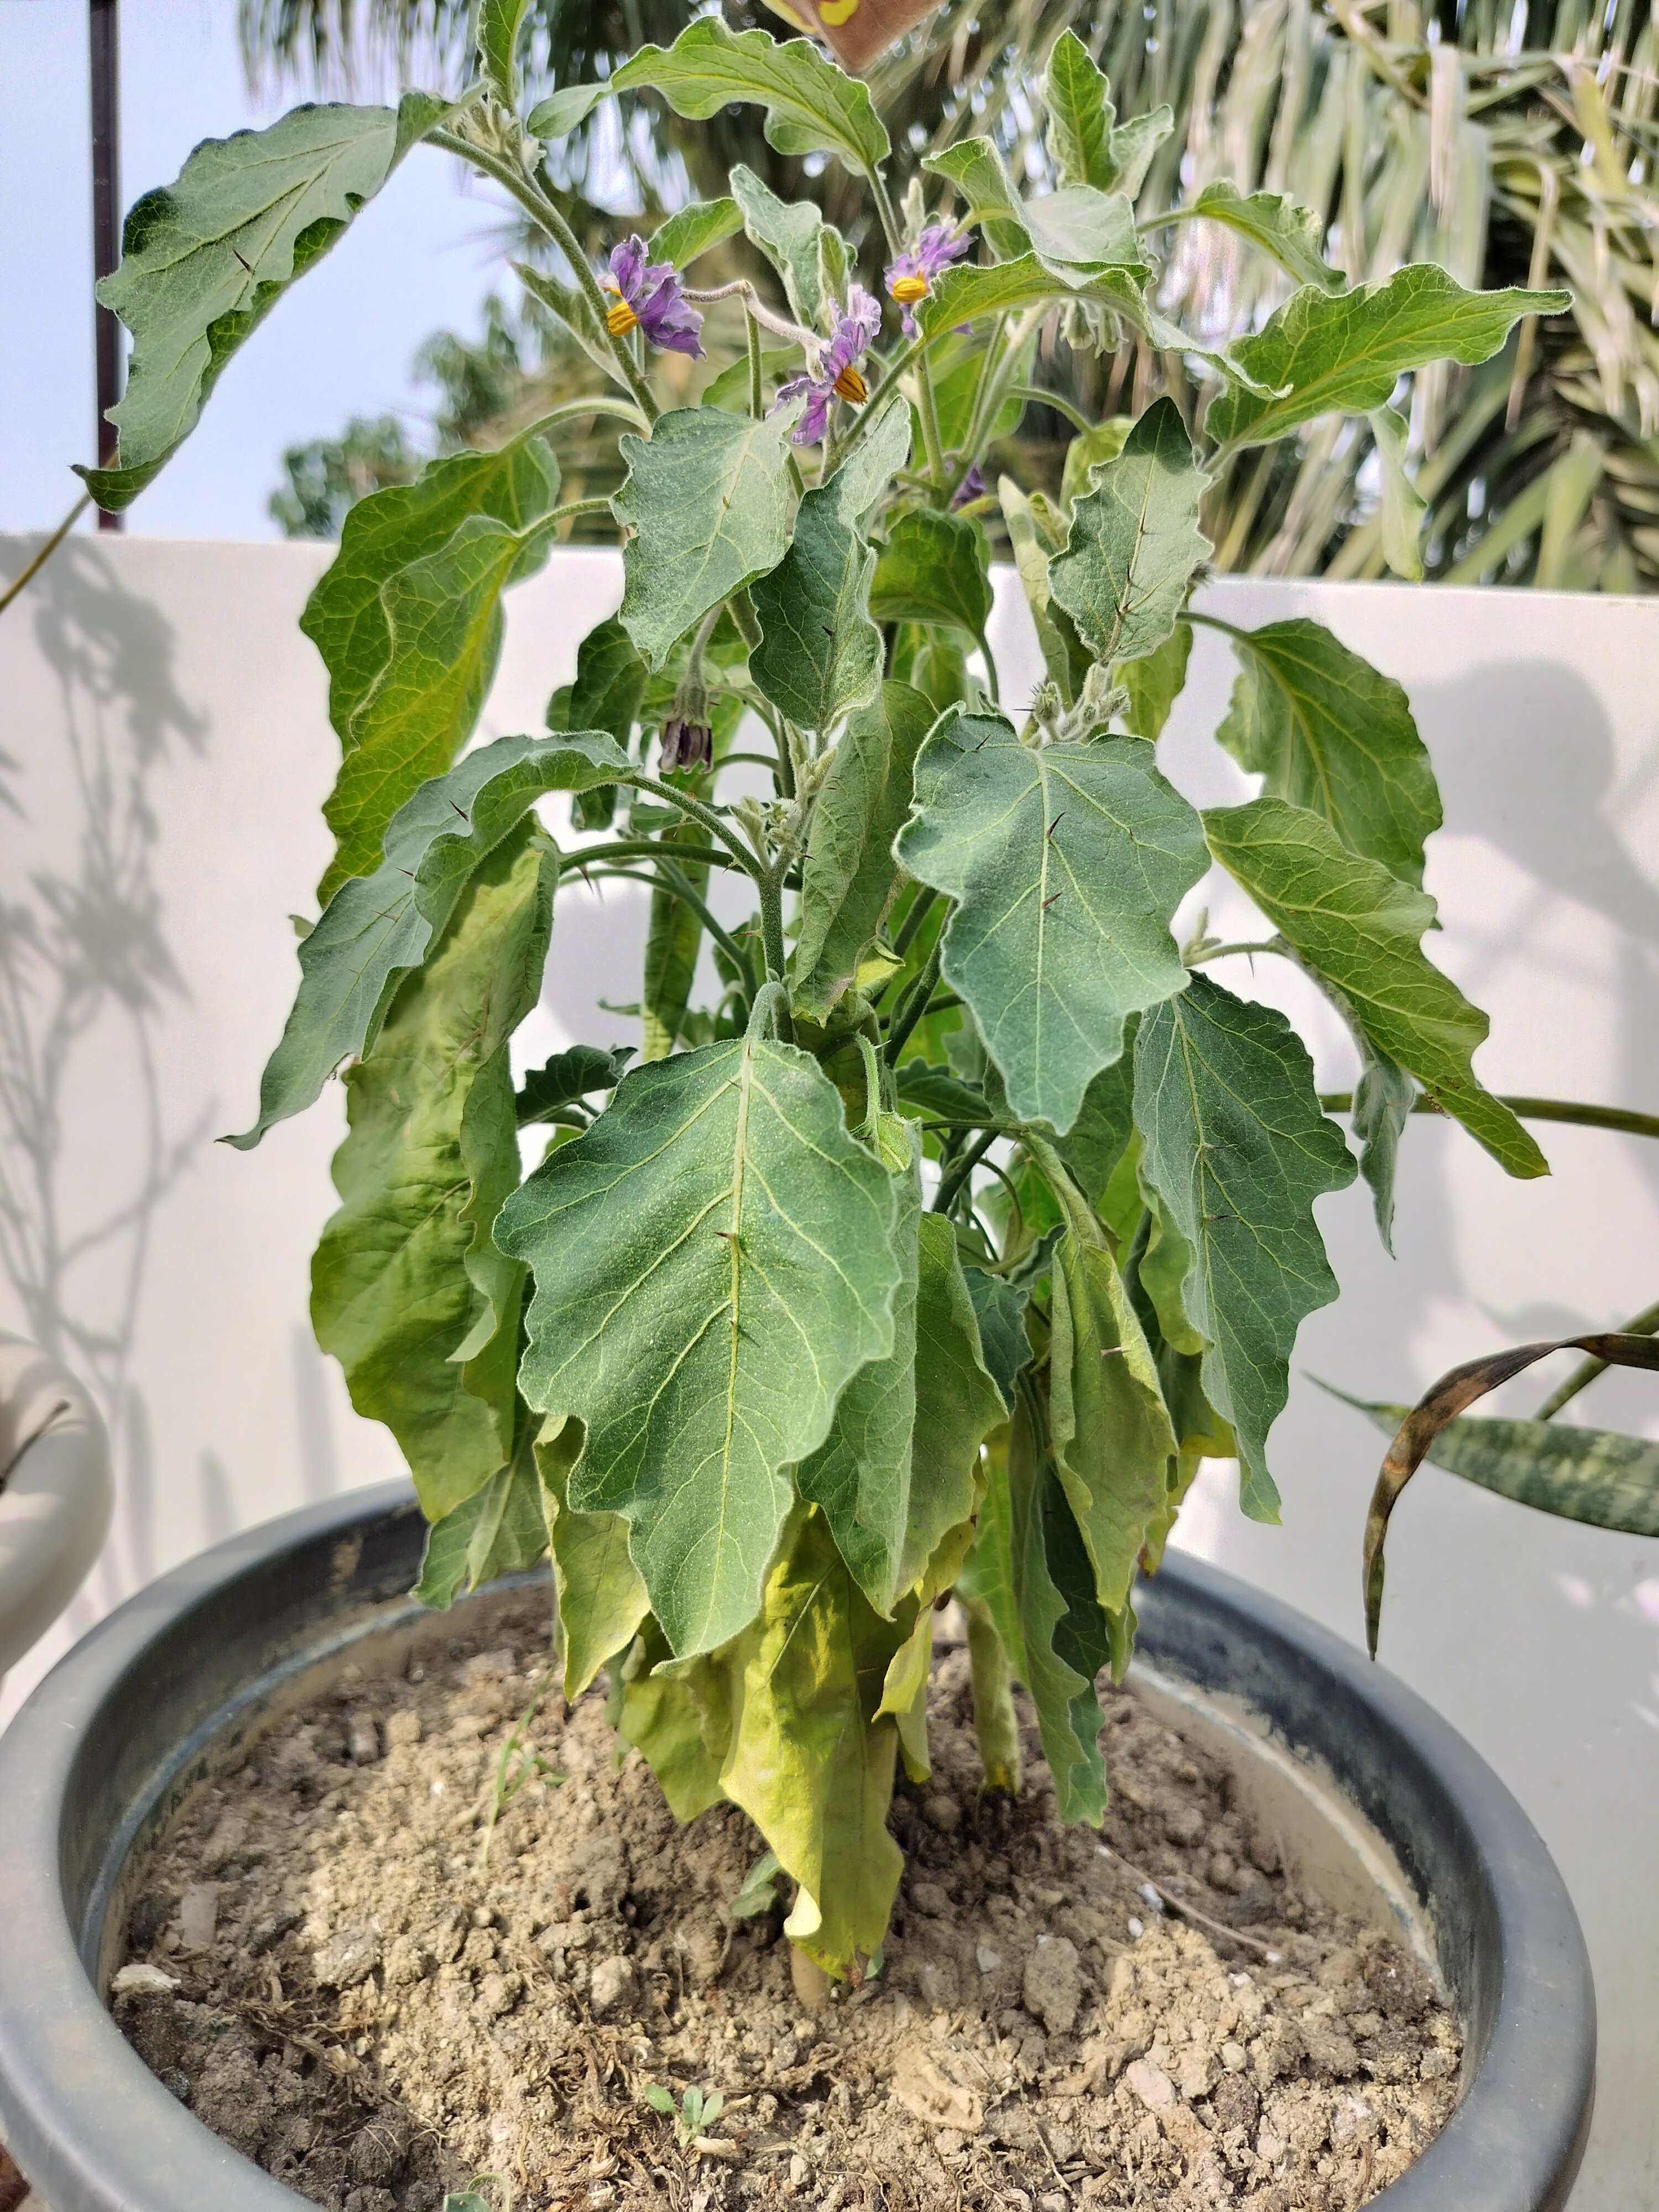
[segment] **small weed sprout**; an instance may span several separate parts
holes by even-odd
[[[706,2092],[696,2085],[687,2086],[677,2107],[672,2091],[655,2082],[647,2085],[643,2093],[645,2101],[654,2110],[672,2119],[678,2144],[684,2150],[715,2125],[725,2106],[725,2097],[720,2091]]]

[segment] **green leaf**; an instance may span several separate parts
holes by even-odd
[[[988,571],[988,549],[983,532],[973,521],[929,508],[915,508],[898,518],[876,565],[870,596],[870,612],[876,620],[951,624],[977,640],[982,635],[993,601]]]
[[[1222,223],[1267,253],[1301,285],[1316,287],[1328,294],[1343,291],[1346,281],[1341,272],[1327,264],[1322,257],[1322,224],[1315,211],[1288,198],[1264,191],[1243,195],[1232,182],[1223,179],[1206,184],[1193,203],[1177,211],[1182,219],[1206,218]]]
[[[589,632],[579,646],[575,676],[570,689],[566,728],[602,731],[609,735],[623,755],[628,751],[634,724],[638,719],[649,675],[617,617],[611,615]]]
[[[1194,975],[1186,992],[1144,1015],[1136,1042],[1134,1115],[1145,1141],[1144,1170],[1194,1257],[1182,1291],[1185,1310],[1205,1340],[1202,1384],[1209,1402],[1232,1427],[1239,1447],[1243,1508],[1254,1519],[1277,1520],[1279,1498],[1266,1463],[1266,1437],[1288,1394],[1288,1362],[1300,1320],[1338,1295],[1312,1209],[1314,1199],[1350,1183],[1356,1170],[1338,1127],[1321,1113],[1308,1054],[1280,1013],[1236,999],[1202,975]]]
[[[1374,862],[1349,853],[1321,816],[1272,797],[1206,811],[1203,822],[1212,850],[1312,969],[1336,986],[1375,1047],[1419,1079],[1431,1101],[1458,1120],[1510,1174],[1528,1177],[1548,1172],[1544,1156],[1508,1107],[1484,1090],[1473,1073],[1471,1055],[1488,1034],[1489,1019],[1422,955],[1419,939],[1434,919],[1437,902]]]
[[[1111,187],[1133,202],[1139,196],[1158,148],[1170,137],[1174,128],[1174,113],[1168,105],[1163,105],[1114,126],[1111,135],[1111,157],[1116,173]]]
[[[1420,581],[1424,574],[1420,541],[1430,506],[1408,474],[1405,465],[1409,426],[1393,408],[1374,410],[1369,416],[1382,474],[1382,534],[1385,557],[1391,570],[1407,580]]]
[[[772,264],[782,280],[792,312],[808,329],[827,329],[829,301],[837,295],[827,285],[823,236],[829,229],[817,209],[809,202],[787,203],[781,199],[746,166],[738,163],[730,172],[730,181],[746,235]]]
[[[1103,1244],[1082,1244],[1069,1229],[1054,1255],[1051,1358],[1051,1423],[1057,1470],[1093,1569],[1092,1590],[1104,1607],[1120,1612],[1129,1598],[1142,1546],[1165,1502],[1168,1462],[1177,1449],[1150,1349],[1110,1251]]]
[[[957,1593],[967,1618],[975,1724],[987,1790],[1018,1795],[1023,1780],[1018,1718],[1012,1698],[1012,1664],[988,1605],[982,1598],[966,1598],[959,1583]]]
[[[247,1133],[224,1139],[240,1150],[252,1149],[274,1123],[310,1106],[342,1060],[372,1048],[401,978],[422,962],[447,925],[475,870],[517,825],[537,798],[553,790],[580,790],[613,779],[628,763],[602,732],[577,732],[552,739],[502,738],[471,754],[448,775],[426,782],[394,817],[386,834],[386,860],[374,875],[343,883],[297,949],[302,979],[283,1036],[261,1077],[259,1118]]]
[[[1024,252],[1017,258],[984,266],[960,264],[945,272],[916,311],[923,336],[931,340],[985,315],[1015,312],[1047,300],[1077,297],[1097,301],[1117,311],[1139,313],[1142,307],[1139,276],[1128,269],[1108,269],[1079,283],[1077,271],[1060,276],[1045,266],[1034,252]]]
[[[1173,401],[1164,397],[1139,416],[1116,459],[1097,465],[1091,472],[1094,489],[1074,502],[1066,550],[1050,565],[1050,585],[1054,599],[1071,615],[1085,642],[1102,660],[1136,659],[1153,651],[1170,635],[1195,573],[1213,550],[1198,526],[1199,501],[1209,479],[1194,462],[1190,440]]]
[[[887,157],[891,146],[864,82],[847,76],[805,38],[779,42],[762,29],[732,33],[720,18],[695,18],[667,51],[649,44],[613,73],[609,83],[617,92],[649,88],[662,92],[677,115],[706,121],[731,102],[754,102],[767,107],[765,135],[768,143],[786,155],[833,152],[852,168],[867,172]]]
[[[945,1067],[911,1059],[902,1063],[897,1072],[897,1088],[901,1108],[912,1107],[920,1114],[957,1121],[962,1124],[988,1125],[1001,1118],[1001,1111],[992,1104],[982,1090]]]
[[[915,770],[916,812],[898,839],[899,858],[913,875],[958,902],[945,931],[942,974],[968,1002],[1019,1119],[1043,1122],[1063,1135],[1077,1119],[1089,1081],[1121,1054],[1126,1017],[1184,988],[1186,975],[1169,928],[1176,905],[1208,865],[1198,816],[1155,769],[1151,748],[1136,740],[1025,747],[1004,720],[955,714],[941,722],[921,749]]]
[[[1334,295],[1310,285],[1292,295],[1258,334],[1235,342],[1231,358],[1261,390],[1234,385],[1216,394],[1206,414],[1205,432],[1220,447],[1232,449],[1271,441],[1327,412],[1368,413],[1386,405],[1401,374],[1447,358],[1468,366],[1485,361],[1499,349],[1513,325],[1527,313],[1558,314],[1571,305],[1570,293],[1516,289],[1470,293],[1435,263],[1408,264],[1385,281]]]
[[[349,1133],[332,1166],[342,1205],[325,1227],[313,1264],[312,1315],[319,1346],[340,1359],[356,1410],[390,1426],[409,1462],[428,1517],[437,1522],[482,1487],[511,1457],[514,1442],[518,1275],[471,1209],[476,1190],[517,1181],[518,1165],[507,1043],[538,995],[550,925],[553,871],[524,827],[500,844],[472,877],[441,942],[421,973],[404,981],[374,1046],[346,1077]],[[454,1356],[489,1307],[490,1336],[464,1363]],[[487,1252],[483,1297],[472,1273]]]
[[[1091,1204],[1099,1205],[1133,1134],[1132,1042],[1139,1017],[1131,1015],[1126,1024],[1122,1054],[1089,1082],[1078,1117],[1064,1137],[1056,1140],[1066,1164]]]
[[[510,105],[515,103],[519,94],[519,74],[515,59],[519,33],[531,0],[479,0],[477,21],[477,54],[483,70],[493,81],[502,99]]]
[[[1373,1193],[1375,1218],[1384,1249],[1393,1256],[1392,1235],[1395,1181],[1399,1143],[1415,1103],[1417,1087],[1405,1070],[1386,1054],[1378,1051],[1356,1023],[1355,1030],[1362,1060],[1361,1075],[1354,1091],[1352,1119],[1354,1135],[1360,1139],[1359,1172]]]
[[[850,712],[870,702],[880,686],[884,646],[882,634],[866,610],[871,578],[877,562],[874,553],[842,517],[842,489],[833,483],[808,491],[797,509],[793,540],[779,565],[754,585],[753,603],[763,636],[750,659],[750,678],[768,700],[799,728],[828,737]]]
[[[851,527],[861,529],[878,502],[884,496],[896,471],[904,467],[911,450],[910,408],[901,394],[894,394],[865,431],[857,446],[836,471],[830,484],[838,489],[842,519]]]
[[[1049,554],[1029,499],[1012,478],[1005,475],[998,480],[998,495],[1019,575],[1049,680],[1059,688],[1062,699],[1069,705],[1073,696],[1072,666],[1066,641],[1050,614]]]
[[[1133,427],[1135,418],[1126,416],[1111,416],[1074,436],[1067,447],[1062,470],[1060,507],[1068,514],[1077,498],[1093,488],[1093,469],[1098,465],[1116,459]]]
[[[660,2112],[672,2117],[676,2110],[674,2100],[671,2092],[659,2084],[652,2083],[646,2086],[643,2094],[646,2101],[654,2109]]]
[[[129,212],[124,229],[122,262],[96,289],[98,300],[118,314],[134,337],[125,396],[109,414],[119,434],[116,466],[77,469],[105,511],[122,511],[146,487],[191,432],[222,368],[292,283],[325,253],[413,143],[446,112],[440,103],[410,94],[401,108],[301,106],[262,132],[244,131],[197,145],[173,185],[143,194]]]
[[[1441,801],[1427,750],[1420,740],[1403,687],[1343,646],[1324,626],[1298,617],[1232,635],[1233,648],[1240,664],[1229,714],[1217,732],[1218,740],[1246,771],[1264,775],[1266,793],[1322,814],[1346,846],[1421,888],[1425,841],[1443,822]]]
[[[789,548],[788,411],[758,421],[708,407],[676,409],[659,416],[648,441],[625,433],[617,443],[630,471],[611,506],[617,520],[631,532],[623,553],[625,587],[619,619],[653,670],[662,668],[676,641],[725,599],[776,567]]]
[[[730,238],[744,227],[744,212],[734,198],[720,197],[708,200],[695,200],[666,218],[653,233],[649,240],[653,260],[667,260],[678,270],[683,270],[705,252]]]
[[[702,393],[701,404],[736,414],[747,412],[750,392],[750,371],[746,350],[713,377]],[[775,386],[799,371],[801,357],[796,349],[778,348],[762,351],[763,384]]]
[[[420,1578],[411,1595],[434,1609],[447,1610],[458,1595],[471,1592],[501,1576],[535,1568],[548,1553],[549,1534],[534,1460],[527,1443],[521,1441],[511,1464],[502,1468],[479,1490],[428,1528]]]
[[[1112,129],[1115,118],[1107,79],[1075,33],[1068,28],[1061,32],[1050,52],[1043,83],[1046,145],[1060,185],[1085,185],[1109,192],[1120,179],[1111,148]]]
[[[1044,270],[1068,292],[1109,270],[1124,271],[1124,280],[1134,283],[1147,273],[1135,229],[1133,205],[1123,195],[1099,190],[1089,182],[1066,182],[1053,192],[1023,202],[1015,192],[999,149],[988,137],[966,138],[940,153],[923,156],[922,167],[951,181],[966,204],[966,220],[979,224],[1005,264],[1034,252]]]
[[[922,156],[922,167],[951,184],[963,204],[965,222],[980,225],[996,254],[1006,262],[1031,252],[1023,206],[1009,177],[1001,152],[988,136],[966,137],[939,152]]]
[[[1150,741],[1158,738],[1176,699],[1184,688],[1192,641],[1191,624],[1178,620],[1168,637],[1147,654],[1114,664],[1113,677],[1128,692],[1128,701],[1121,716],[1128,732]]]
[[[792,1048],[750,1038],[713,1045],[630,1072],[588,1132],[556,1150],[505,1209],[496,1241],[537,1272],[520,1385],[532,1406],[585,1421],[587,1445],[569,1484],[572,1504],[626,1516],[631,1551],[672,1648],[683,1655],[720,1644],[749,1621],[791,1493],[787,1471],[823,1441],[840,1390],[865,1363],[890,1352],[899,1267],[891,1243],[896,1200],[887,1171],[846,1133],[839,1096],[815,1062]]]
[[[795,955],[794,1004],[813,1018],[823,1020],[835,1002],[854,981],[860,957],[885,921],[899,887],[899,870],[892,852],[893,842],[910,811],[915,759],[935,718],[931,702],[905,684],[883,683],[877,701],[848,721],[815,804],[804,864],[800,925]]]
[[[750,1918],[769,1911],[776,1901],[777,1888],[782,1872],[776,1853],[769,1850],[761,1855],[750,1869],[736,1895],[728,1903],[726,1909],[731,1918],[739,1921]]]
[[[1659,1536],[1659,1443],[1617,1432],[1534,1419],[1463,1416],[1453,1419],[1441,1430],[1425,1454],[1430,1462],[1507,1498],[1544,1512],[1602,1528],[1646,1537]],[[1322,1383],[1319,1386],[1370,1416],[1379,1429],[1392,1437],[1412,1409],[1404,1405],[1364,1401]]]
[[[1024,1325],[1027,1295],[1004,1279],[970,1266],[963,1273],[979,1327],[982,1364],[995,1382],[1006,1411],[1012,1411],[1016,1376],[1032,1355]]]
[[[589,1687],[599,1671],[631,1643],[649,1613],[649,1597],[627,1550],[628,1523],[617,1513],[578,1511],[568,1502],[568,1477],[586,1441],[580,1424],[555,1419],[542,1425],[535,1435],[534,1451],[541,1483],[543,1510],[551,1542],[556,1601],[554,1644],[562,1666],[565,1696],[573,1701]]]
[[[541,1069],[528,1071],[517,1094],[517,1115],[520,1127],[544,1121],[561,1109],[593,1093],[613,1089],[635,1052],[632,1048],[604,1048],[579,1044],[551,1055]]]
[[[617,367],[616,353],[605,324],[581,288],[568,284],[528,263],[514,261],[510,264],[524,289],[561,320],[593,363],[607,379],[615,376]]]
[[[589,83],[574,83],[557,88],[532,109],[525,125],[529,134],[544,143],[555,143],[577,130],[600,100],[609,95],[611,86],[603,80]]]

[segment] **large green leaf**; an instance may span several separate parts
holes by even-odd
[[[479,0],[477,15],[477,41],[479,63],[507,102],[515,103],[520,88],[515,52],[520,30],[531,0]]]
[[[827,329],[830,301],[839,295],[831,279],[839,263],[844,288],[845,246],[810,201],[790,203],[780,199],[746,165],[736,164],[730,172],[730,182],[748,239],[763,253],[782,279],[790,307],[799,321],[811,330]]]
[[[373,1047],[394,991],[443,931],[474,871],[546,792],[591,788],[627,770],[627,759],[602,732],[582,731],[552,738],[506,738],[471,753],[453,770],[423,785],[396,813],[386,834],[384,861],[374,874],[344,882],[298,949],[302,979],[283,1036],[261,1078],[259,1115],[251,1130],[225,1141],[250,1150],[274,1123],[310,1106],[342,1060]]]
[[[1067,27],[1057,37],[1048,60],[1043,85],[1046,144],[1060,185],[1086,185],[1108,192],[1118,183],[1118,170],[1111,152],[1111,137],[1115,114],[1108,80],[1074,31]]]
[[[765,696],[797,727],[828,737],[850,712],[868,703],[880,687],[883,635],[866,610],[870,580],[877,562],[874,552],[842,517],[842,488],[833,483],[806,492],[797,510],[792,542],[779,565],[754,585],[753,604],[763,635],[750,659],[750,678]]]
[[[1349,853],[1322,816],[1266,796],[1241,806],[1207,811],[1203,822],[1212,850],[1310,967],[1336,987],[1376,1048],[1419,1079],[1433,1103],[1461,1122],[1509,1173],[1527,1177],[1548,1172],[1544,1156],[1511,1111],[1481,1086],[1472,1071],[1472,1054],[1488,1035],[1489,1019],[1422,955],[1420,939],[1436,915],[1436,902],[1374,862]]]
[[[696,1660],[679,1674],[660,1671],[672,1663],[672,1654],[658,1623],[647,1617],[619,1668],[612,1669],[612,1694],[605,1712],[623,1741],[635,1745],[646,1758],[674,1816],[683,1822],[690,1820],[723,1797],[719,1762],[708,1742],[706,1709],[711,1695],[723,1705],[725,1687],[713,1676],[708,1660]]]
[[[649,44],[615,71],[609,82],[617,92],[650,88],[661,92],[678,115],[706,121],[731,102],[755,102],[766,107],[765,137],[782,154],[836,153],[849,167],[867,171],[884,160],[891,148],[865,83],[848,76],[804,38],[779,42],[761,28],[733,33],[719,16],[694,19],[667,51]]]
[[[1072,617],[1085,642],[1102,660],[1135,659],[1151,653],[1170,636],[1194,574],[1213,550],[1198,526],[1199,501],[1209,480],[1194,462],[1189,437],[1172,399],[1160,398],[1139,417],[1116,458],[1097,465],[1091,473],[1094,489],[1074,502],[1066,550],[1050,564],[1050,586],[1054,599]]]
[[[950,180],[966,204],[966,220],[981,224],[998,255],[1011,262],[1030,252],[1067,292],[1115,270],[1133,283],[1147,273],[1135,229],[1133,205],[1127,197],[1099,189],[1087,181],[1066,182],[1053,192],[1023,202],[1016,194],[997,147],[988,137],[969,137],[923,160],[922,167]]]
[[[1288,1363],[1300,1320],[1338,1295],[1312,1209],[1314,1200],[1352,1181],[1356,1168],[1338,1127],[1321,1113],[1308,1053],[1279,1012],[1235,998],[1200,974],[1184,993],[1142,1017],[1135,1052],[1135,1121],[1145,1139],[1144,1169],[1194,1257],[1184,1286],[1184,1309],[1205,1340],[1202,1383],[1209,1402],[1235,1431],[1240,1456],[1243,1507],[1253,1519],[1277,1520],[1279,1498],[1266,1462],[1266,1437],[1288,1394]]]
[[[1031,1347],[1024,1326],[1028,1294],[1006,1280],[974,1266],[964,1269],[964,1278],[979,1327],[982,1364],[995,1382],[1006,1411],[1013,1409],[1017,1374],[1031,1358]]]
[[[1409,426],[1392,406],[1372,410],[1368,416],[1381,472],[1381,519],[1382,547],[1388,565],[1398,575],[1409,581],[1421,581],[1424,574],[1421,542],[1431,505],[1410,476],[1406,466]]]
[[[568,1504],[568,1476],[585,1441],[580,1424],[555,1419],[542,1425],[535,1437],[534,1451],[542,1487],[542,1506],[550,1537],[557,1604],[555,1632],[567,1698],[574,1700],[590,1686],[599,1669],[629,1644],[649,1613],[648,1594],[627,1551],[628,1524],[619,1514],[579,1511]]]
[[[941,276],[916,312],[923,335],[930,341],[980,317],[1018,311],[1047,300],[1073,297],[1097,298],[1116,310],[1139,307],[1139,278],[1131,270],[1109,270],[1079,286],[1048,269],[1033,252],[989,265],[957,264]]]
[[[1222,179],[1205,185],[1194,201],[1176,212],[1182,219],[1207,218],[1222,223],[1269,255],[1302,285],[1316,287],[1328,294],[1343,290],[1346,281],[1341,272],[1326,264],[1322,253],[1322,228],[1319,216],[1311,210],[1286,197],[1263,191],[1244,195],[1230,181]]]
[[[1328,411],[1365,413],[1387,404],[1401,374],[1443,359],[1473,366],[1498,351],[1514,324],[1527,313],[1558,314],[1571,304],[1568,292],[1506,289],[1488,292],[1469,292],[1437,264],[1419,263],[1403,267],[1385,281],[1334,295],[1311,284],[1292,295],[1256,335],[1237,341],[1231,357],[1261,390],[1233,385],[1217,394],[1206,414],[1206,434],[1226,449],[1267,443]]]
[[[548,1554],[549,1534],[532,1445],[534,1427],[529,1427],[516,1445],[514,1458],[477,1491],[428,1527],[419,1580],[412,1595],[428,1607],[447,1610],[459,1596],[500,1577],[535,1567]]]
[[[1208,865],[1198,816],[1155,769],[1152,748],[1138,740],[1026,747],[1004,720],[957,714],[944,720],[924,744],[915,769],[916,812],[898,839],[899,857],[913,875],[957,901],[945,933],[942,973],[970,1007],[1017,1115],[1066,1133],[1077,1118],[1089,1080],[1121,1054],[1126,1017],[1182,989],[1187,977],[1169,928],[1176,905]]]
[[[518,1168],[507,1041],[538,994],[551,918],[553,865],[533,847],[527,825],[501,842],[473,876],[443,939],[421,973],[404,981],[374,1048],[346,1076],[349,1133],[333,1162],[342,1206],[326,1226],[313,1261],[312,1314],[319,1345],[341,1360],[355,1407],[391,1428],[410,1465],[425,1511],[435,1522],[474,1494],[510,1459],[514,1446],[518,1296],[507,1262],[471,1206],[476,1190],[516,1182]],[[464,1362],[454,1356],[489,1308],[489,1336]],[[475,1244],[489,1251],[485,1285],[474,1285]]]
[[[121,265],[96,286],[98,300],[121,317],[134,338],[125,396],[110,413],[119,434],[116,467],[79,469],[100,507],[117,512],[131,504],[188,435],[223,367],[294,281],[322,257],[363,205],[380,190],[404,152],[443,116],[442,104],[411,93],[397,112],[380,107],[301,106],[262,132],[244,131],[197,145],[173,185],[143,194],[126,216]]]
[[[971,520],[929,508],[915,508],[898,519],[878,561],[871,589],[870,611],[876,620],[952,624],[976,639],[982,636],[993,600],[988,572],[988,545],[982,531]]]
[[[1420,888],[1424,875],[1425,839],[1443,823],[1442,799],[1403,687],[1346,647],[1322,625],[1304,617],[1294,617],[1231,636],[1241,670],[1217,738],[1246,770],[1264,775],[1266,793],[1323,815],[1345,844]]]
[[[592,629],[579,645],[575,675],[570,688],[566,726],[572,730],[604,731],[625,754],[648,681],[648,672],[619,620],[613,614]]]
[[[672,1646],[683,1655],[714,1647],[747,1625],[792,1492],[787,1471],[823,1441],[840,1390],[861,1365],[890,1352],[899,1266],[891,1242],[896,1200],[887,1170],[846,1133],[839,1095],[813,1060],[792,1048],[747,1037],[704,1048],[630,1072],[589,1131],[556,1150],[506,1207],[496,1240],[537,1273],[520,1384],[532,1406],[585,1422],[587,1445],[569,1483],[573,1505],[621,1512],[630,1522],[630,1549]]]
[[[629,1047],[608,1048],[577,1044],[551,1055],[540,1069],[527,1071],[517,1093],[516,1108],[520,1127],[551,1119],[561,1109],[596,1092],[613,1090],[635,1049]]]
[[[1093,1568],[1093,1590],[1104,1607],[1119,1612],[1128,1600],[1143,1543],[1165,1504],[1169,1462],[1177,1449],[1152,1354],[1115,1261],[1103,1243],[1085,1243],[1069,1228],[1054,1255],[1051,1359],[1051,1425],[1057,1470]]]
[[[980,225],[995,252],[1006,261],[1029,253],[1031,249],[1021,204],[1009,176],[1000,149],[988,137],[977,136],[963,138],[947,149],[923,156],[922,167],[950,182],[963,202],[964,221]]]
[[[653,671],[662,668],[677,641],[726,598],[778,566],[789,545],[788,412],[758,421],[713,408],[678,408],[659,417],[648,441],[627,433],[618,441],[630,472],[611,504],[617,520],[631,532],[624,549],[625,588],[619,619]]]
[[[860,956],[884,922],[899,886],[899,870],[892,852],[893,842],[910,811],[915,757],[935,718],[931,703],[907,684],[890,680],[870,707],[852,717],[836,745],[834,759],[814,805],[804,863],[800,924],[795,954],[794,1003],[820,1021],[854,980]]]

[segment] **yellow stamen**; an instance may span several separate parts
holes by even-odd
[[[869,397],[866,384],[855,367],[849,365],[842,369],[835,380],[832,389],[842,399],[861,404]]]
[[[619,297],[606,315],[606,327],[611,336],[617,337],[624,337],[636,326],[639,319],[631,305]]]
[[[890,288],[890,296],[896,301],[903,305],[910,305],[925,296],[929,289],[926,275],[916,273],[901,276],[893,282]]]

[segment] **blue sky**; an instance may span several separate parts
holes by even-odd
[[[349,414],[431,405],[408,373],[415,349],[437,327],[474,331],[483,295],[505,275],[490,244],[499,210],[487,187],[463,184],[455,162],[418,149],[328,258],[277,308],[224,374],[193,436],[130,512],[128,528],[148,535],[258,538],[276,533],[265,510],[285,446],[337,428]],[[94,417],[86,0],[0,0],[0,298],[4,303],[0,360],[0,531],[41,529],[59,520],[79,490],[69,464],[92,458]],[[171,181],[198,140],[266,123],[303,94],[289,87],[276,100],[254,101],[245,86],[235,36],[236,0],[121,0],[122,86],[121,184],[124,206],[154,185]]]

